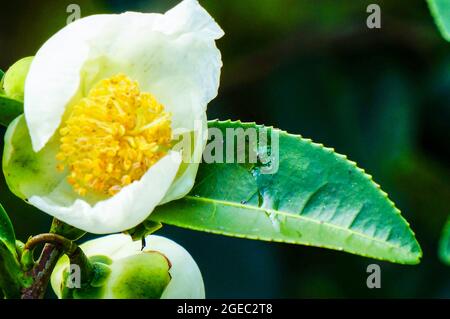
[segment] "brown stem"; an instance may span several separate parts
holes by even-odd
[[[32,285],[22,290],[22,299],[43,299],[50,279],[51,274],[59,258],[63,253],[62,248],[56,245],[52,244],[46,244],[42,251],[39,259],[35,266],[27,274],[33,278],[34,278]]]
[[[38,243],[45,243],[44,247],[37,262],[27,275],[33,278],[33,283],[28,287],[22,289],[22,299],[43,299],[53,270],[59,258],[65,253],[78,255],[80,250],[77,245],[71,241],[79,238],[86,233],[78,230],[54,218],[51,227],[51,233],[38,235],[30,239],[26,244],[24,248],[27,249],[33,249]],[[60,235],[66,236],[66,233],[70,240]]]

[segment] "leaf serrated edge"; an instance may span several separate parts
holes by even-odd
[[[165,223],[175,226],[196,231],[200,231],[216,235],[220,235],[237,238],[254,240],[258,240],[267,242],[280,243],[294,245],[298,245],[299,243],[293,240],[276,240],[269,238],[258,236],[245,235],[222,231],[217,230],[205,229],[199,227],[195,227],[187,224],[179,223]],[[319,244],[315,244],[304,242],[300,245],[310,247],[323,248],[332,250],[340,252],[345,252],[364,257],[382,261],[393,262],[400,264],[405,265],[417,264],[418,262],[413,263],[398,259],[392,259],[384,258],[367,254],[360,251],[355,251],[334,246],[328,245]]]
[[[243,126],[255,126],[259,129],[268,129],[278,131],[278,133],[309,143],[312,146],[333,153],[338,158],[344,161],[361,173],[364,178],[377,190],[403,222],[408,226],[408,229],[412,236],[415,245],[418,249],[418,251],[414,252],[409,249],[406,250],[408,253],[416,256],[416,263],[419,263],[421,258],[423,257],[423,252],[416,238],[415,233],[410,226],[410,224],[402,215],[400,210],[396,207],[394,202],[390,199],[388,194],[382,190],[380,185],[373,180],[373,176],[369,174],[354,161],[349,159],[346,155],[336,152],[334,148],[324,146],[322,143],[315,142],[310,138],[306,138],[299,134],[293,134],[281,129],[271,126],[256,124],[256,122],[243,122],[239,120],[234,121],[230,119],[224,120],[215,119],[208,121],[208,126],[210,123],[227,124],[239,124]],[[348,251],[361,256],[368,257],[368,256],[361,253]],[[335,249],[335,248],[323,246],[315,245],[314,246],[325,248]],[[404,246],[393,246],[404,251]],[[240,236],[232,235],[236,237],[249,238],[251,237]],[[378,239],[374,237],[368,237],[372,239]],[[381,260],[385,260],[387,259],[375,258]],[[332,226],[337,226],[333,224],[328,224]],[[282,241],[288,243],[290,241]],[[207,232],[216,233],[212,231]]]

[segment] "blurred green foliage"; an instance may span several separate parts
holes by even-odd
[[[442,39],[424,0],[380,1],[382,25],[381,29],[366,28],[367,6],[374,1],[298,0],[200,0],[225,31],[226,36],[217,43],[223,54],[224,67],[219,95],[208,107],[209,118],[240,119],[278,127],[325,144],[357,161],[389,194],[413,228],[424,252],[422,264],[413,267],[390,264],[323,249],[252,241],[194,232],[165,226],[159,233],[178,241],[194,256],[203,272],[208,297],[450,297],[450,268],[439,261],[437,254],[440,232],[449,213],[450,185],[450,44]],[[2,2],[0,13],[0,68],[4,70],[21,57],[33,55],[43,42],[66,24],[68,0],[19,0]],[[50,218],[17,199],[7,189],[1,176],[0,200],[11,215],[19,239],[48,230]],[[83,14],[120,12],[128,10],[164,12],[178,1],[77,0]],[[375,262],[381,265],[382,273],[382,288],[370,290],[366,286],[366,266]]]
[[[440,257],[442,261],[443,262],[450,266],[450,217],[443,229],[439,250]]]
[[[441,32],[442,36],[448,41],[450,41],[450,3],[446,0],[427,0],[432,14],[438,27]]]

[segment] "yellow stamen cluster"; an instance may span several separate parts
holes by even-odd
[[[140,92],[138,84],[124,75],[120,74],[101,81],[77,104],[71,108],[67,117],[60,130],[60,149],[56,159],[61,162],[57,168],[62,171],[67,167],[69,171],[67,179],[77,193],[83,196],[90,190],[98,194],[113,195],[132,182],[140,179],[149,168],[165,155],[170,147],[172,134],[170,113],[165,112],[163,107],[152,94]]]

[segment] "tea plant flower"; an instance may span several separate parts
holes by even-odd
[[[144,221],[157,205],[183,197],[192,188],[207,135],[206,106],[217,94],[222,61],[214,41],[223,35],[223,31],[196,0],[186,0],[164,14],[131,12],[90,16],[69,24],[48,40],[36,54],[27,75],[24,92],[24,118],[20,117],[11,124],[6,134],[3,167],[8,184],[13,192],[41,210],[71,225],[92,233],[113,233],[131,228]],[[190,147],[180,149],[175,146],[188,137],[193,139]]]
[[[123,234],[115,234],[92,240],[85,243],[80,246],[87,257],[100,263],[109,269],[102,280],[97,279],[95,284],[91,286],[68,289],[67,276],[69,268],[69,260],[67,256],[61,257],[52,274],[51,283],[53,289],[59,298],[65,297],[86,298],[90,297],[107,299],[122,298],[142,298],[159,297],[163,299],[188,298],[205,298],[204,284],[199,268],[189,253],[182,247],[176,243],[164,237],[152,235],[147,237],[145,249],[141,250],[141,241],[132,241],[131,237]]]

